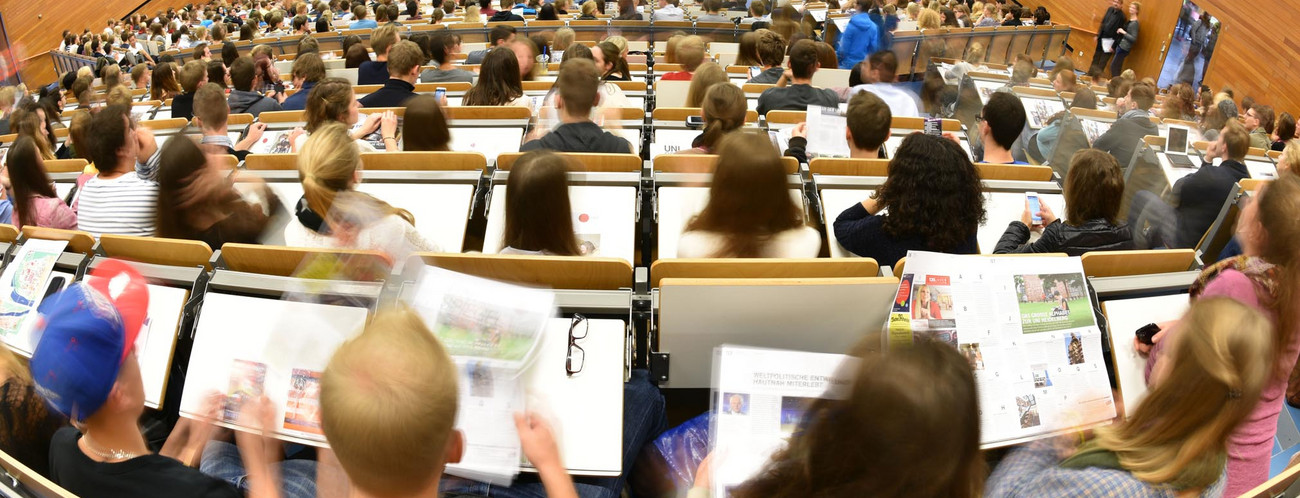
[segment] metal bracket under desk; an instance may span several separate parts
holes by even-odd
[[[1096,292],[1098,299],[1114,298],[1134,294],[1153,294],[1186,291],[1199,275],[1200,271],[1187,271],[1168,273],[1111,277],[1089,277],[1088,279]]]

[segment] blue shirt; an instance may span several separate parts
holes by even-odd
[[[284,100],[281,105],[283,110],[304,110],[309,93],[316,83],[314,82],[304,82],[301,88]]]
[[[349,29],[372,29],[377,28],[377,24],[374,20],[370,19],[362,19],[364,20],[354,21],[349,25]]]

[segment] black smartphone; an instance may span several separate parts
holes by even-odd
[[[1143,344],[1150,345],[1154,344],[1153,339],[1154,335],[1160,332],[1160,327],[1154,323],[1150,323],[1138,329],[1135,334],[1139,342]]]
[[[64,288],[66,281],[66,277],[59,275],[50,275],[49,282],[43,298],[47,298],[56,293]]]

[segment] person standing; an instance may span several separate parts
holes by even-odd
[[[1115,56],[1110,66],[1111,78],[1119,76],[1123,70],[1123,64],[1136,42],[1138,37],[1139,27],[1139,22],[1138,18],[1140,6],[1139,2],[1133,1],[1129,6],[1129,20],[1125,27],[1118,29],[1117,33],[1120,37]]]
[[[1115,51],[1119,36],[1118,30],[1123,28],[1125,20],[1121,7],[1121,0],[1110,0],[1110,5],[1105,12],[1096,37],[1097,42],[1089,73],[1092,77],[1101,76]],[[1108,52],[1106,49],[1106,42],[1109,38],[1111,42]]]

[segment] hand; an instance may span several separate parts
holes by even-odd
[[[807,127],[806,122],[799,123],[791,129],[791,137],[799,137],[806,138],[807,134]]]
[[[695,474],[695,479],[693,484],[693,488],[710,489],[712,476],[711,461],[714,453],[709,453],[700,463]]]
[[[297,152],[298,146],[298,138],[302,136],[306,133],[304,129],[300,127],[295,127],[290,133],[288,137],[291,148],[293,152]]]
[[[363,136],[372,133],[378,129],[383,118],[383,114],[377,113],[371,113],[366,115],[366,118],[361,129],[363,133]]]
[[[394,112],[390,111],[385,111],[381,117],[381,123],[380,125],[382,137],[395,137],[397,128],[397,118]]]
[[[138,150],[137,161],[144,164],[159,149],[153,133],[150,129],[141,127],[135,130],[135,136],[139,147]]]
[[[1126,31],[1122,28],[1121,28],[1117,30],[1117,33],[1121,35],[1125,35],[1127,34]]]
[[[535,412],[516,413],[514,417],[523,452],[533,466],[540,470],[547,469],[562,468],[558,447],[549,424]]]
[[[1165,334],[1176,322],[1174,321],[1166,321],[1157,324],[1160,329],[1152,338],[1152,345],[1146,345],[1134,337],[1135,350],[1142,356],[1148,356],[1154,345],[1162,341]]]
[[[1030,209],[1029,204],[1027,198],[1024,202],[1025,206],[1021,216],[1020,221],[1024,224],[1029,227],[1034,228],[1035,226],[1032,219],[1033,218],[1033,214]]]
[[[959,145],[961,144],[959,137],[955,133],[949,132],[942,132],[941,136]]]
[[[248,127],[246,140],[250,140],[254,143],[261,139],[266,129],[266,124],[262,122],[255,122]]]
[[[1040,210],[1038,214],[1041,219],[1041,223],[1044,227],[1052,224],[1057,218],[1047,203],[1040,200]]]

